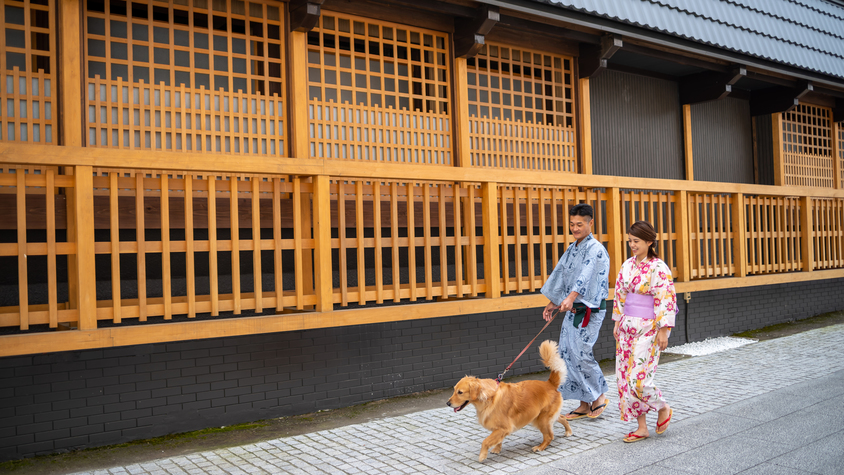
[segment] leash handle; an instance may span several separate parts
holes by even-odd
[[[511,363],[507,366],[503,372],[499,374],[495,380],[497,384],[500,384],[501,380],[503,380],[504,375],[508,372],[514,363],[519,359],[538,337],[550,324],[555,318],[559,312],[559,308],[558,307],[554,313],[553,313],[551,318],[540,331],[527,345]]]

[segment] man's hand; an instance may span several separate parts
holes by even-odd
[[[555,310],[559,308],[559,306],[554,304],[553,302],[549,302],[546,306],[543,311],[543,317],[546,322],[551,320]]]
[[[570,294],[566,299],[564,299],[560,306],[560,311],[564,313],[572,310],[574,302],[576,297],[575,297]]]
[[[663,327],[663,328],[659,330],[656,339],[656,344],[660,351],[664,351],[668,345],[668,336],[669,338],[671,328],[667,327]]]

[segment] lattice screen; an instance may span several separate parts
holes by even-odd
[[[88,83],[87,90],[88,144],[92,146],[282,155],[286,154],[284,115],[285,82],[283,77],[284,25],[282,6],[274,2],[227,0],[177,0],[170,2],[129,3],[122,1],[88,0],[85,12],[85,49]]]
[[[451,164],[451,145],[449,103],[450,76],[448,37],[444,33],[323,11],[319,25],[308,34],[308,74],[309,82],[311,155],[316,157],[442,164]]]
[[[832,125],[832,112],[829,108],[807,104],[801,104],[792,111],[782,114],[783,124],[783,160],[785,184],[790,185],[822,187],[833,188]]]
[[[576,151],[572,72],[572,58],[516,48],[492,43],[484,46],[478,56],[467,60],[468,74],[468,94],[472,153],[471,166],[505,168],[521,168],[572,172],[576,171]]]
[[[55,4],[53,0],[24,1],[4,0],[4,8],[0,12],[0,23],[5,27],[0,39],[0,141],[55,143],[54,135],[56,123],[54,105],[56,87],[54,77],[56,70]]]
[[[838,141],[838,156],[834,158],[839,161],[840,167],[840,176],[834,178],[839,180],[839,187],[844,189],[844,122],[839,122],[837,129],[837,137],[834,139]]]

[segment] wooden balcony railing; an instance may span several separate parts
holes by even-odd
[[[582,201],[596,210],[594,234],[609,249],[614,275],[626,255],[625,228],[638,219],[650,220],[657,228],[659,252],[674,271],[679,292],[844,276],[844,194],[841,190],[577,175],[555,175],[553,187],[543,172],[382,163],[378,167],[356,161],[247,157],[222,154],[210,159],[199,154],[0,143],[0,208],[9,219],[0,221],[0,258],[8,272],[0,281],[7,290],[0,309],[0,327],[14,327],[32,336],[66,335],[78,332],[31,333],[61,327],[76,328],[88,337],[73,337],[73,347],[114,344],[117,329],[137,329],[123,344],[188,338],[195,330],[141,330],[168,320],[196,319],[198,325],[215,325],[209,335],[331,326],[543,305],[538,290],[571,240],[568,227],[567,207]],[[31,351],[31,347],[2,345],[2,355]],[[91,343],[96,331],[110,331],[109,343]],[[433,306],[379,307],[423,301],[439,302]],[[253,320],[225,316],[270,315]]]

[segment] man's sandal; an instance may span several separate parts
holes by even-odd
[[[630,432],[623,440],[623,442],[628,443],[632,443],[644,440],[645,439],[649,438],[649,436],[642,436],[638,435],[633,432]]]
[[[656,429],[656,434],[660,434],[664,433],[667,429],[673,415],[673,408],[668,409],[670,410],[669,415],[667,419],[661,423],[660,424],[657,420]]]
[[[606,398],[604,403],[596,407],[592,407],[590,406],[591,411],[589,412],[594,412],[598,411],[596,415],[587,414],[587,417],[592,418],[598,418],[604,411],[609,401]]]
[[[576,412],[574,410],[569,413],[565,415],[561,415],[560,417],[570,421],[589,416],[588,415],[587,413]]]

